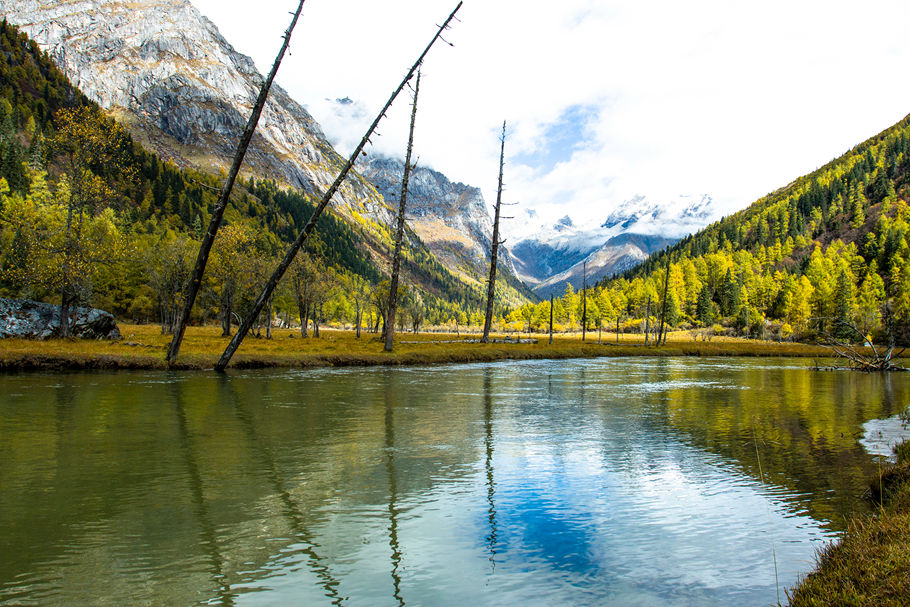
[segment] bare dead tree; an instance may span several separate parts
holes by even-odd
[[[192,308],[198,294],[207,262],[238,174],[252,137],[254,133],[274,79],[284,55],[289,47],[292,33],[297,23],[305,0],[300,1],[289,27],[284,35],[284,41],[268,76],[262,86],[254,108],[238,145],[230,172],[214,208],[209,227],[203,238],[191,278],[185,290],[186,298],[167,355],[168,366],[173,365],[176,361]],[[258,311],[252,317],[258,316]]]
[[[651,328],[650,324],[651,310],[651,297],[649,294],[647,301],[646,309],[645,328],[645,344],[646,346],[650,344],[650,338]]]
[[[553,324],[554,312],[553,308],[554,304],[554,296],[551,292],[550,305],[549,332],[549,344],[552,345],[553,341]]]
[[[491,330],[494,298],[499,246],[501,243],[499,239],[499,225],[501,214],[504,164],[504,148],[506,137],[506,123],[504,120],[502,129],[501,142],[501,150],[498,183],[497,198],[495,207],[491,251],[490,267],[484,327],[482,339],[482,343],[489,343],[489,334]]]
[[[459,2],[454,10],[440,27],[430,42],[399,84],[375,119],[341,171],[316,207],[307,223],[289,248],[284,258],[274,272],[254,305],[254,315],[259,312],[279,282],[301,247],[315,226],[321,214],[345,179],[380,122],[394,101],[413,76],[434,44],[448,28],[463,3]],[[249,323],[243,323],[215,366],[215,370],[223,371],[249,331],[250,327]]]
[[[384,350],[388,352],[392,352],[398,299],[398,290],[402,243],[404,234],[406,205],[409,179],[411,172],[414,167],[411,163],[419,90],[421,75],[418,70],[414,91],[408,141],[400,195],[396,235],[387,311],[387,327]]]
[[[664,332],[668,300],[668,292],[671,256],[668,250],[667,253],[667,262],[665,278],[662,299],[662,303],[660,319],[660,325],[657,342],[657,346],[666,341],[666,336]]]
[[[583,306],[582,321],[582,341],[584,342],[586,339],[587,315],[587,310],[586,299],[587,301],[586,292],[587,288],[586,283],[586,259],[583,263],[583,274],[582,297]]]
[[[365,309],[369,302],[369,294],[367,290],[367,284],[363,277],[356,274],[352,274],[346,280],[346,288],[354,306],[356,338],[361,338],[361,326],[363,321]]]

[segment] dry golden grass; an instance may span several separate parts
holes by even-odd
[[[248,336],[232,361],[235,367],[282,367],[398,365],[490,361],[508,359],[552,359],[607,356],[786,356],[819,357],[828,356],[829,352],[817,346],[717,337],[709,341],[693,341],[686,332],[671,333],[666,346],[645,348],[642,335],[621,335],[617,345],[615,334],[603,333],[603,343],[598,344],[596,333],[589,333],[586,342],[581,342],[581,334],[555,336],[553,345],[549,344],[547,335],[532,335],[539,340],[537,344],[485,344],[460,342],[480,337],[475,334],[424,333],[416,336],[408,333],[398,335],[393,353],[383,352],[383,345],[373,334],[365,333],[357,340],[353,331],[323,329],[320,338],[301,338],[298,330],[277,329],[270,340]],[[162,334],[157,325],[121,325],[122,340],[118,342],[55,339],[44,341],[9,339],[0,341],[0,369],[53,368],[165,368],[165,350],[172,336]],[[221,336],[220,327],[188,327],[177,368],[196,369],[211,368],[230,340]]]
[[[791,595],[791,606],[798,607],[860,606],[865,607],[902,607],[910,604],[910,465],[906,445],[903,454],[898,451],[900,463],[872,482],[872,494],[882,498],[881,508],[875,516],[855,519],[842,539],[819,552],[817,569],[800,582]]]

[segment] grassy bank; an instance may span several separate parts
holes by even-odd
[[[829,546],[819,554],[817,569],[803,580],[795,589],[791,597],[791,607],[861,606],[866,607],[901,607],[910,604],[910,442],[897,447],[898,464],[885,470],[873,480],[870,490],[871,497],[878,506],[876,515],[858,518],[851,522],[842,540]]]
[[[466,343],[465,339],[477,339],[478,335],[430,334],[403,334],[393,353],[386,353],[375,335],[365,333],[358,340],[352,331],[323,330],[320,338],[301,338],[298,331],[276,329],[271,340],[249,336],[232,361],[232,366],[240,368],[402,365],[533,359],[557,359],[608,356],[780,356],[823,357],[831,355],[824,348],[799,344],[717,337],[709,341],[694,341],[687,332],[670,334],[667,345],[657,348],[644,346],[642,335],[621,335],[617,344],[615,334],[603,334],[603,343],[598,344],[597,334],[589,334],[586,342],[582,342],[580,335],[556,336],[552,345],[548,343],[548,335],[533,335],[540,341],[536,344]],[[154,325],[120,325],[123,339],[118,342],[75,340],[54,340],[40,341],[13,339],[0,340],[0,370],[53,369],[164,369],[164,355],[171,338]],[[189,327],[183,344],[178,369],[204,369],[212,367],[228,343],[218,327]]]

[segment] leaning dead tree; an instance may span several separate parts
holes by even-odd
[[[167,365],[173,365],[176,361],[189,317],[200,287],[205,269],[217,232],[221,224],[235,182],[274,80],[282,60],[289,46],[292,33],[297,23],[305,0],[300,1],[289,27],[284,35],[284,41],[270,72],[262,86],[251,115],[239,142],[227,180],[222,189],[218,200],[214,208],[209,227],[202,240],[192,275],[186,289],[186,297],[182,311],[176,324],[174,335],[167,354]]]
[[[438,30],[430,42],[407,73],[377,116],[335,180],[325,193],[306,224],[288,250],[257,299],[247,319],[242,323],[214,368],[219,371],[223,371],[249,331],[252,325],[252,321],[260,312],[292,262],[305,241],[314,228],[321,214],[345,179],[380,122],[397,97],[414,75],[432,47],[448,28],[463,3],[459,3]]]
[[[499,238],[499,224],[501,216],[503,182],[504,162],[504,148],[506,137],[506,123],[504,120],[502,130],[497,197],[495,208],[491,250],[490,270],[488,281],[488,288],[483,335],[481,342],[486,343],[490,341],[489,334],[491,330],[498,258],[499,245],[502,244]]]
[[[411,163],[420,81],[421,75],[418,70],[414,91],[408,141],[400,195],[400,200],[397,221],[397,228],[388,302],[386,332],[384,349],[388,352],[392,351],[393,345],[397,307],[399,278],[402,243],[404,235],[406,203],[407,199],[409,178],[414,167]]]

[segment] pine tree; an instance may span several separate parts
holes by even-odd
[[[834,303],[833,334],[839,338],[848,338],[855,337],[853,329],[853,314],[855,306],[854,287],[852,279],[848,276],[846,268],[842,267],[840,272],[837,277],[834,293]]]
[[[696,318],[699,325],[706,326],[714,320],[711,318],[712,306],[712,295],[708,285],[704,285],[699,293],[696,306]]]
[[[851,190],[850,199],[850,204],[852,219],[851,225],[855,228],[861,227],[865,222],[865,205],[866,199],[859,186],[855,185]]]
[[[721,313],[725,316],[732,316],[736,314],[740,308],[741,288],[739,283],[732,273],[732,269],[728,268],[721,291]]]

